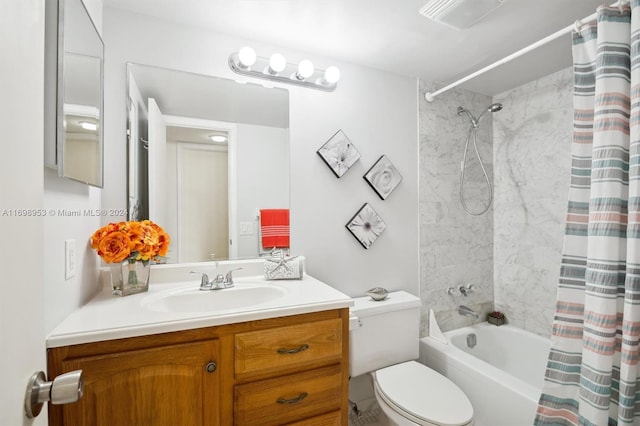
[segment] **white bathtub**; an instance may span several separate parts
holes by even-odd
[[[476,426],[519,426],[532,425],[543,382],[550,343],[548,339],[509,325],[496,326],[486,323],[475,325],[443,333],[449,344],[445,344],[431,337],[426,337],[420,340],[420,358],[421,362],[448,377],[462,389],[469,398],[473,406]],[[477,343],[473,348],[466,347],[468,334],[475,334]]]

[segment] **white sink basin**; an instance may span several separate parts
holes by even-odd
[[[267,304],[285,296],[287,292],[284,288],[272,284],[260,283],[243,283],[227,289],[202,291],[196,286],[166,291],[149,296],[142,301],[142,306],[150,310],[160,312],[191,313],[213,313],[243,310],[257,308],[261,305]]]

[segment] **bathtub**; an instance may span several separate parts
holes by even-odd
[[[466,327],[443,333],[448,345],[433,337],[426,337],[420,340],[420,361],[449,378],[463,390],[473,404],[475,419],[475,426],[519,426],[532,425],[542,387],[550,343],[549,339],[509,325],[495,326],[488,323],[482,323],[470,327]],[[475,334],[476,345],[471,349],[467,344],[467,336],[471,334]]]

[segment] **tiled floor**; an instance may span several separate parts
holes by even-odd
[[[349,426],[390,426],[387,418],[374,399],[373,402],[367,406],[359,406],[359,415],[352,411],[349,416]]]

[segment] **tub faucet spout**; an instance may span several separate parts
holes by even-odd
[[[460,305],[458,308],[458,313],[463,316],[472,317],[473,317],[477,319],[479,318],[479,314],[470,308],[464,305]]]

